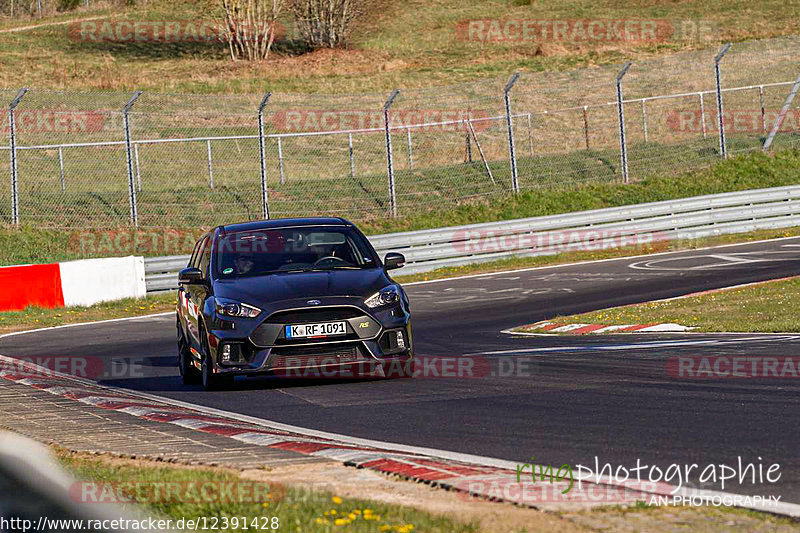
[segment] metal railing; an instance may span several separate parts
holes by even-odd
[[[407,261],[406,266],[396,271],[397,276],[430,271],[440,268],[465,265],[509,258],[553,255],[567,251],[588,251],[635,245],[656,245],[674,240],[702,238],[706,236],[800,226],[800,185],[743,191],[549,216],[373,236],[368,239],[381,256],[390,251],[403,253]],[[177,288],[177,271],[186,266],[189,256],[145,258],[146,281],[149,292]]]

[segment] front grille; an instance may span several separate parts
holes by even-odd
[[[333,344],[322,346],[311,346],[285,347],[273,349],[270,365],[273,368],[320,366],[357,362],[365,360],[360,343],[348,343],[344,344]]]
[[[286,339],[282,326],[312,323],[320,323],[347,320],[360,317],[369,318],[369,316],[358,308],[346,306],[331,307],[275,312],[257,327],[250,336],[250,340],[257,346],[284,345],[289,345],[336,341],[357,340],[358,336],[349,325],[347,335],[331,337],[324,339],[303,338],[293,339]]]
[[[326,308],[297,310],[273,313],[265,321],[265,323],[280,324],[298,324],[352,319],[357,317],[366,316],[365,313],[354,307],[330,307]]]

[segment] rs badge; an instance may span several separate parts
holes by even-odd
[[[369,328],[370,326],[370,322],[368,321],[363,321],[365,322],[360,322],[359,327],[359,328],[364,329]]]

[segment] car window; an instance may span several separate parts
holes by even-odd
[[[217,239],[214,269],[216,276],[223,278],[258,275],[277,272],[372,268],[377,265],[376,256],[372,248],[359,233],[348,227],[310,226],[306,227],[281,228],[249,231],[224,235]]]
[[[208,277],[208,269],[210,261],[211,252],[210,239],[206,238],[204,242],[202,250],[199,255],[200,255],[197,268],[199,268],[205,277]]]
[[[198,252],[203,242],[204,242],[205,236],[203,236],[197,241],[195,245],[189,261],[186,267],[195,267],[197,263],[196,263],[198,256]]]

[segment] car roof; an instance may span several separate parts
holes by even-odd
[[[303,218],[288,218],[264,220],[247,222],[219,226],[222,233],[235,233],[249,231],[290,227],[305,226],[330,225],[337,226],[351,226],[352,224],[344,218],[324,217],[307,217]]]

